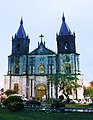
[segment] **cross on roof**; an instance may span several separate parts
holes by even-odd
[[[39,37],[41,37],[41,42],[42,40],[42,38],[45,36],[41,34]]]

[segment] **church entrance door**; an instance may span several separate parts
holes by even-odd
[[[41,102],[44,96],[45,98],[46,92],[46,85],[44,84],[38,84],[37,87],[37,100],[38,98]]]

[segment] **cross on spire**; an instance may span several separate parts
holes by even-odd
[[[39,37],[41,37],[41,42],[42,40],[42,38],[45,36],[41,34]]]

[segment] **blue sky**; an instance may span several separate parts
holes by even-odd
[[[93,7],[93,1],[91,0],[76,0],[78,1],[72,0],[17,0],[15,1],[11,0],[5,1],[7,0],[0,0],[0,57],[0,65],[1,63],[0,70],[0,86],[3,86],[4,77],[7,73],[8,64],[8,60],[7,55],[8,57],[11,53],[11,45],[12,35],[14,36],[17,31],[20,24],[21,15],[22,16],[26,33],[30,36],[30,51],[31,51],[37,47],[38,41],[40,41],[39,35],[42,33],[44,36],[43,40],[46,41],[46,46],[50,49],[56,51],[56,33],[59,32],[60,26],[61,28],[62,18],[63,12],[64,12],[66,20],[66,22],[70,28],[72,32],[75,31],[76,35],[76,43],[77,53],[80,53],[80,63],[81,73],[84,74],[84,82],[91,81],[92,81],[93,73],[93,61],[92,63],[93,55],[93,13],[92,15]]]

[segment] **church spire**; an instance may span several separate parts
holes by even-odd
[[[63,12],[63,14],[62,21],[65,22],[65,17]]]
[[[17,32],[16,37],[18,38],[22,38],[26,39],[26,35],[23,25],[23,20],[21,16],[20,26]]]
[[[20,26],[21,25],[23,25],[23,20],[21,16]]]
[[[67,24],[66,25],[65,18],[64,14],[63,12],[62,23],[59,33],[60,36],[65,35],[71,35],[72,34],[70,29]]]

